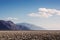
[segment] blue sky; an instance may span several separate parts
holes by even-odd
[[[24,22],[33,24],[44,27],[44,28],[49,29],[53,29],[57,30],[60,29],[60,0],[0,0],[0,19],[7,20],[11,20],[15,22],[15,23],[19,23]]]

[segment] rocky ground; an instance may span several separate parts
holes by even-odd
[[[60,40],[60,31],[0,31],[0,40]]]

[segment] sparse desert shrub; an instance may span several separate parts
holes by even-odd
[[[58,31],[59,32],[55,32],[53,31],[54,32],[49,31],[51,32],[45,31],[0,31],[0,40],[60,40],[60,32]]]

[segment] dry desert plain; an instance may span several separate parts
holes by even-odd
[[[58,30],[41,30],[37,31],[0,31],[0,40],[60,40],[60,31]]]

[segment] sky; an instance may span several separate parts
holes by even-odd
[[[30,23],[41,27],[45,28],[49,30],[60,30],[60,0],[0,0],[0,20],[10,20],[14,22],[15,23],[22,23],[22,22],[26,23]]]

